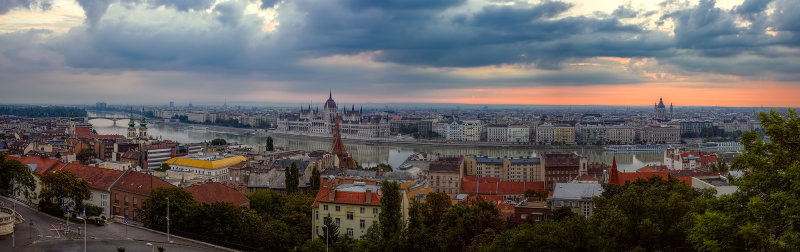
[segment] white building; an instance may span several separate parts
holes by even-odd
[[[630,144],[634,143],[635,139],[635,132],[633,128],[628,126],[620,125],[613,126],[606,126],[605,133],[606,143],[617,144]]]
[[[507,129],[507,137],[506,141],[508,142],[521,143],[525,143],[529,142],[529,140],[530,130],[528,126],[524,125],[510,125]]]
[[[484,128],[483,123],[479,120],[463,120],[463,124],[462,128],[463,132],[461,141],[474,142],[481,141]]]
[[[390,127],[389,118],[379,115],[364,115],[362,109],[356,110],[353,104],[349,110],[345,108],[340,112],[336,103],[329,93],[329,97],[325,104],[323,110],[312,109],[310,104],[307,109],[302,107],[299,114],[284,114],[278,117],[276,131],[291,133],[303,133],[319,135],[331,135],[335,124],[336,116],[341,116],[340,121],[341,133],[343,137],[366,138],[381,138],[388,137],[390,133]]]
[[[504,142],[508,140],[508,135],[509,127],[505,125],[490,125],[486,127],[487,133],[487,142]]]
[[[536,129],[536,143],[541,144],[547,144],[552,143],[555,139],[555,128],[553,125],[549,124],[542,124],[544,125],[539,125]]]

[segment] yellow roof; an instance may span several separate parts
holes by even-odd
[[[203,168],[208,169],[216,169],[231,166],[243,162],[247,160],[244,156],[235,156],[231,157],[212,161],[206,160],[200,160],[185,158],[178,157],[172,158],[164,162],[170,165],[175,165],[193,167]]]

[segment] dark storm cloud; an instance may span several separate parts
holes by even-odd
[[[213,0],[153,0],[152,5],[156,7],[161,6],[172,7],[176,9],[181,11],[196,10],[204,10],[209,8],[215,1]]]
[[[618,8],[613,11],[612,14],[613,15],[619,18],[632,18],[637,17],[639,13],[636,11],[631,9],[624,6],[618,6]]]
[[[4,0],[0,2],[0,15],[7,13],[11,10],[19,8],[19,9],[36,10],[49,10],[52,6],[52,0]]]
[[[280,2],[280,0],[260,0],[261,3],[260,8],[263,9],[271,8],[275,6],[276,4]]]
[[[663,21],[671,20],[675,24],[674,36],[662,31],[648,29],[619,20],[654,15],[652,11],[640,11],[621,6],[611,13],[591,16],[570,16],[571,4],[557,1],[546,1],[536,4],[469,6],[462,0],[445,1],[403,0],[390,1],[322,0],[288,0],[280,3],[277,30],[267,33],[262,32],[265,25],[261,19],[244,13],[245,3],[258,3],[261,8],[274,7],[279,1],[253,0],[221,2],[211,11],[179,12],[180,17],[136,23],[142,8],[123,11],[112,9],[113,14],[126,17],[99,20],[106,12],[109,1],[79,0],[87,12],[87,25],[76,27],[43,43],[45,48],[58,56],[51,62],[62,62],[74,70],[122,72],[130,70],[161,71],[247,76],[261,80],[291,83],[289,90],[308,92],[319,91],[319,84],[341,89],[349,86],[352,92],[371,92],[376,90],[423,90],[488,86],[584,85],[637,83],[647,81],[640,73],[626,70],[589,70],[577,72],[564,70],[567,63],[581,62],[594,57],[655,58],[667,68],[696,73],[717,73],[747,77],[780,72],[783,79],[791,79],[800,57],[782,49],[798,47],[800,24],[800,4],[795,0],[774,0],[776,12],[767,16],[764,1],[748,1],[730,11],[719,10],[713,1],[701,1],[697,6],[685,7],[661,17]],[[522,77],[469,78],[447,74],[447,68],[496,66],[521,65],[541,74]],[[373,55],[371,59],[385,66],[374,68],[303,64],[310,59],[339,55],[355,55],[364,53]],[[180,11],[209,9],[212,1],[169,1],[141,0],[136,2],[150,7],[165,6]],[[752,23],[748,26],[737,25],[737,18],[745,16]],[[777,35],[767,34],[767,29],[777,30]],[[665,2],[663,6],[683,4]],[[419,71],[420,67],[437,71]],[[185,82],[173,85],[192,86]],[[19,34],[20,41],[29,38]],[[12,48],[2,44],[1,49]]]

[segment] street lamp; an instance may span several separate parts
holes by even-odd
[[[152,247],[151,251],[154,252],[155,250],[155,246],[152,245],[154,244],[147,242],[149,243],[146,243],[147,246],[151,246]]]
[[[323,224],[323,228],[325,228],[326,240],[326,252],[328,252],[328,244],[329,230],[327,225]]]
[[[79,219],[84,221],[84,252],[88,251],[87,250],[87,242],[86,244],[87,238],[87,234],[88,232],[86,224],[87,220],[85,212],[85,206],[84,208],[84,213],[83,217],[76,217]]]

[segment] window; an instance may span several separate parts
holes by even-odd
[[[317,221],[318,219],[319,221],[319,212],[317,211],[315,211]]]
[[[137,203],[137,198],[135,197],[133,197],[133,204],[136,205]]]
[[[339,206],[335,206],[335,211],[339,212],[341,209],[341,207]]]
[[[378,209],[377,208],[373,208],[373,214],[378,214]]]
[[[360,229],[365,229],[366,223],[365,225],[365,220],[360,220]]]
[[[347,213],[347,219],[349,220],[353,220],[353,217],[354,213],[349,211]]]
[[[347,230],[347,235],[349,238],[353,238],[353,230],[354,229],[350,228],[345,229]]]
[[[340,226],[340,218],[336,218],[335,221],[336,225],[339,226]]]
[[[563,202],[564,201],[555,201],[554,203],[555,207],[562,207],[564,205]]]
[[[117,194],[115,194],[115,201],[118,201],[119,199],[119,195]]]
[[[363,214],[365,213],[365,208],[363,207],[360,208],[360,213]]]
[[[328,210],[328,205],[323,205],[323,210],[326,211]]]
[[[586,203],[584,203],[584,210],[583,208],[584,212],[584,216],[588,218],[590,214],[590,204]]]
[[[126,203],[128,203],[129,199],[128,196],[125,196],[124,201]]]
[[[125,209],[124,212],[124,214],[127,218],[128,214],[128,209]]]

